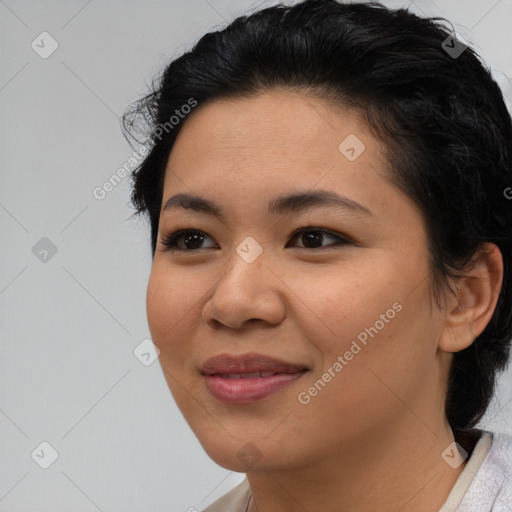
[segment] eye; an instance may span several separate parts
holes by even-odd
[[[313,249],[321,249],[324,247],[344,245],[352,243],[345,238],[339,235],[318,227],[309,226],[297,230],[292,236],[290,243],[299,240],[303,243],[300,248],[315,250]],[[201,249],[219,247],[215,244],[208,247],[201,246],[205,240],[211,237],[202,231],[193,229],[178,230],[167,237],[160,243],[168,249],[166,250],[192,252]],[[333,240],[336,242],[326,245],[321,245],[327,240]]]
[[[203,248],[205,247],[200,247],[205,238],[210,238],[207,234],[201,231],[192,229],[188,229],[186,230],[180,230],[173,233],[166,237],[161,243],[164,246],[169,250],[178,251],[191,251]],[[183,241],[183,244],[179,243]]]
[[[299,239],[303,243],[302,248],[311,249],[320,249],[326,247],[333,246],[346,245],[351,243],[348,239],[324,229],[311,226],[308,226],[295,232],[291,240],[292,241]],[[337,242],[322,246],[322,243],[327,239],[335,240]]]

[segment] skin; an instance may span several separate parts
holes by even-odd
[[[477,254],[465,277],[454,283],[459,295],[443,291],[443,308],[437,308],[432,298],[429,259],[422,215],[409,198],[390,182],[382,146],[370,133],[355,111],[342,109],[308,94],[276,89],[245,98],[218,100],[198,107],[185,121],[168,160],[162,202],[177,193],[192,193],[216,202],[225,212],[224,222],[204,213],[175,208],[161,212],[158,243],[147,291],[147,315],[152,338],[161,351],[160,363],[175,401],[208,455],[223,468],[246,473],[252,490],[251,512],[324,511],[438,512],[466,463],[453,470],[440,455],[455,440],[444,413],[447,377],[452,354],[468,346],[490,321],[501,285],[503,268],[500,250],[490,244]],[[254,404],[224,405],[208,392],[199,370],[208,358],[225,352],[232,354],[256,352],[306,366],[310,370],[288,387]],[[268,214],[267,202],[283,193],[320,189],[334,191],[364,205],[373,215],[364,215],[347,209],[319,206],[300,212]],[[348,350],[358,334],[376,323],[397,302],[403,307],[306,405],[299,402],[298,394],[306,391]],[[166,235],[185,228],[200,230],[207,234],[200,249],[172,253],[159,243]],[[294,231],[305,226],[326,229],[352,241],[341,246],[325,232],[321,249],[305,247],[304,237],[292,238]],[[350,134],[356,134],[367,148],[352,162],[337,147]],[[235,250],[250,235],[264,251],[249,264]],[[254,454],[252,461],[236,456],[241,448]]]

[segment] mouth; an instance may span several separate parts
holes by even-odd
[[[207,388],[214,398],[226,404],[234,405],[251,404],[261,400],[268,396],[281,390],[304,375],[309,370],[303,365],[299,365],[257,354],[249,354],[241,356],[235,356],[223,354],[208,360],[200,370]]]
[[[244,379],[259,378],[263,378],[270,377],[274,375],[283,375],[286,373],[274,372],[254,372],[250,373],[215,373],[210,376],[216,376],[227,379]]]

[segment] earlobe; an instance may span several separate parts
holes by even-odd
[[[503,261],[501,253],[497,246],[491,243],[486,243],[477,251],[465,269],[455,283],[456,293],[449,294],[446,300],[447,306],[445,317],[445,325],[439,341],[439,349],[448,352],[457,352],[466,348],[482,333],[491,319],[496,307],[503,280]]]

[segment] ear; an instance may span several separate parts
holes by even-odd
[[[446,295],[446,309],[444,327],[439,342],[439,349],[448,352],[457,352],[466,348],[481,334],[491,319],[497,304],[503,281],[503,258],[499,249],[494,243],[485,243],[475,254],[467,266],[453,284],[456,293],[448,291]]]

